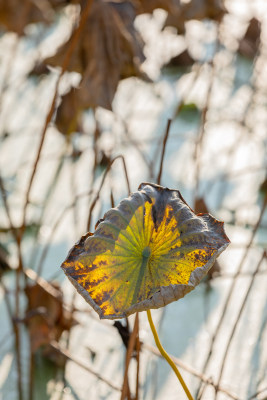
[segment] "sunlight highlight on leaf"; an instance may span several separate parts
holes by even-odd
[[[184,201],[179,191],[175,190],[170,190],[154,184],[141,184],[138,192],[133,193],[129,198],[122,200],[118,207],[108,211],[97,226],[94,234],[90,233],[82,237],[79,243],[73,248],[62,266],[63,270],[77,289],[98,313],[101,318],[122,318],[135,312],[163,306],[182,297],[195,287],[212,266],[216,258],[229,244],[229,240],[224,232],[223,223],[216,220],[209,214],[202,214],[196,215]]]

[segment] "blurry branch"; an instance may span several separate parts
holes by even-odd
[[[67,358],[69,360],[73,362],[77,365],[96,377],[97,379],[106,384],[111,388],[116,391],[121,391],[121,389],[112,382],[103,377],[97,372],[93,370],[90,366],[88,366],[81,361],[76,358],[73,355],[72,356],[68,350],[64,349],[60,346],[58,342],[54,341],[50,341],[50,346],[60,354]]]
[[[248,398],[248,400],[259,399],[259,395],[260,395],[265,392],[267,392],[267,387],[264,388],[258,391],[254,394]],[[266,398],[266,394],[263,399],[261,400],[265,400]]]
[[[35,282],[48,293],[54,298],[58,298],[59,292],[59,290],[57,289],[50,283],[43,278],[39,276],[38,275],[34,270],[27,268],[29,269],[25,269],[24,274],[30,279]]]
[[[214,277],[214,279],[223,278],[227,279],[231,279],[235,278],[235,276],[234,274],[226,273],[219,273],[217,276],[217,273]],[[239,277],[250,277],[254,275],[254,272],[241,272],[239,275]],[[267,269],[260,271],[258,271],[257,275],[263,275],[267,273]]]
[[[42,272],[44,262],[46,257],[54,235],[57,229],[64,217],[66,213],[72,209],[75,205],[79,199],[89,196],[92,194],[92,190],[88,191],[90,192],[83,193],[79,195],[77,195],[73,203],[66,207],[59,216],[51,230],[51,233],[49,237],[41,255],[39,264],[37,268],[37,276],[40,276]]]
[[[166,145],[168,139],[171,123],[172,122],[171,119],[168,119],[167,125],[163,141],[162,146],[162,150],[160,164],[159,170],[157,178],[157,184],[159,184],[160,186],[162,173],[163,167],[163,162],[165,153]]]
[[[20,347],[20,333],[18,325],[15,320],[12,311],[11,303],[10,303],[8,295],[8,291],[3,282],[0,279],[0,285],[1,285],[4,292],[4,297],[8,313],[15,337],[15,345],[16,355],[15,353],[17,372],[17,382],[18,398],[19,400],[23,400],[22,378],[21,358]],[[16,317],[18,317],[17,308],[17,303],[16,306]],[[16,292],[16,297],[15,301],[18,297],[18,294]]]
[[[21,229],[21,236],[22,238],[25,228],[27,207],[29,202],[29,198],[33,182],[36,172],[40,157],[46,134],[48,126],[51,121],[53,116],[57,98],[59,85],[62,77],[66,71],[70,62],[73,53],[78,42],[80,36],[84,28],[92,6],[93,0],[88,0],[84,9],[81,14],[80,21],[76,30],[73,34],[70,44],[65,56],[62,64],[62,68],[60,74],[56,83],[54,94],[50,108],[48,113],[46,117],[45,123],[42,131],[41,138],[35,161],[33,167],[25,198],[25,202],[23,210],[23,219]]]
[[[25,201],[22,212],[23,212],[21,228],[18,239],[16,236],[19,256],[19,264],[16,273],[16,292],[15,299],[16,313],[16,318],[20,317],[19,303],[20,287],[20,277],[23,270],[23,263],[21,251],[21,241],[25,230],[27,209],[29,202],[30,194],[32,186],[41,154],[48,126],[52,119],[58,94],[58,89],[60,81],[66,70],[70,62],[71,57],[74,51],[89,14],[93,0],[88,0],[82,12],[79,24],[72,37],[70,44],[63,61],[61,71],[55,87],[54,95],[52,101],[49,111],[46,117],[43,129],[41,134],[41,138],[32,170],[25,197]],[[18,377],[18,392],[19,400],[23,400],[21,369],[20,339],[20,330],[18,325],[14,324],[15,341]]]
[[[212,378],[207,377],[205,374],[199,372],[176,357],[172,355],[170,356],[174,363],[185,371],[191,374],[199,379],[203,382],[207,384],[215,387],[216,386]],[[92,319],[97,322],[100,323],[106,327],[114,330],[114,325],[109,323],[104,320],[100,320],[96,314],[92,310],[88,308],[89,309],[77,310],[75,311],[89,314]],[[157,347],[142,341],[140,341],[141,350],[147,351],[159,357],[162,357]],[[239,397],[227,390],[223,385],[219,385],[217,389],[219,391],[226,394],[231,398],[235,400],[239,400]]]
[[[139,337],[139,319],[138,322],[138,330],[136,338],[136,360],[137,364],[136,369],[136,384],[135,399],[133,400],[138,400],[139,398],[139,383],[140,365],[140,361],[141,343]]]
[[[201,160],[202,147],[203,141],[205,134],[205,126],[207,121],[207,117],[210,107],[211,103],[212,91],[214,83],[215,75],[215,69],[214,60],[216,55],[219,51],[220,41],[220,22],[216,25],[217,31],[216,29],[215,49],[210,65],[211,70],[210,73],[210,78],[208,86],[208,90],[204,107],[202,113],[201,123],[196,141],[195,148],[194,158],[195,162],[195,184],[194,203],[196,203],[197,198],[200,196],[199,191],[200,172]]]
[[[2,349],[2,346],[6,345],[8,341],[8,340],[13,338],[13,331],[10,331],[4,335],[1,339],[0,344],[0,348],[2,351],[1,347]]]
[[[216,386],[212,378],[207,378],[204,374],[200,373],[193,368],[184,363],[179,359],[176,357],[172,355],[170,355],[171,358],[177,366],[181,367],[181,368],[199,379],[203,382],[214,387]],[[142,342],[142,347],[146,350],[159,357],[162,357],[158,349],[155,347],[149,344],[145,343]],[[225,393],[229,397],[235,400],[239,400],[239,398],[234,394],[229,391],[221,385],[217,385],[217,390],[223,393]]]
[[[249,287],[248,287],[242,303],[241,307],[234,323],[232,327],[231,333],[227,343],[226,349],[225,350],[223,359],[221,367],[219,374],[218,381],[217,385],[219,386],[221,381],[229,352],[233,337],[240,319],[247,301],[253,285],[255,279],[258,273],[262,263],[264,259],[266,259],[267,254],[266,251],[264,251],[260,260],[252,276]]]
[[[111,208],[114,208],[115,207],[115,203],[113,193],[111,189],[110,198]]]
[[[99,125],[98,121],[96,117],[96,109],[94,108],[92,109],[95,123],[95,127],[93,137],[93,144],[94,160],[92,178],[92,185],[95,180],[96,170],[98,164],[97,160],[98,156],[98,140],[101,134]]]
[[[241,142],[244,140],[244,136],[243,131],[244,130],[240,129],[236,139],[235,144],[234,146],[230,146],[228,150],[224,152],[227,159],[227,164],[225,168],[222,172],[217,178],[216,176],[216,180],[212,180],[206,184],[204,189],[203,191],[204,193],[208,193],[212,191],[215,181],[216,183],[221,182],[227,182],[228,179],[231,179],[232,175],[232,166],[234,162],[234,158],[236,154],[236,151]],[[222,184],[221,186],[221,190],[219,191],[218,198],[223,199],[224,197],[225,192],[225,188]],[[213,164],[213,160],[211,160],[210,163]],[[217,153],[216,155],[216,159],[218,157]]]
[[[12,310],[11,304],[9,300],[8,293],[8,291],[5,285],[1,279],[0,282],[0,286],[1,286],[4,293],[4,300],[6,304],[6,306],[9,318],[10,318],[11,325],[14,325],[14,320]]]
[[[78,204],[76,201],[78,189],[77,180],[76,175],[77,177],[77,165],[75,157],[75,151],[73,148],[73,153],[71,157],[70,178],[70,183],[73,201],[74,206],[73,207],[73,224],[75,231],[75,237],[79,237],[79,228],[78,230],[79,224],[79,209]]]
[[[72,329],[68,329],[70,330],[65,331],[65,342],[66,350],[69,350],[70,342],[71,337]],[[70,312],[73,317],[73,315],[75,308],[75,302],[77,294],[76,290],[75,292],[74,290],[73,292],[70,305]],[[63,380],[66,380],[66,364],[64,365],[63,376]]]
[[[131,333],[128,344],[127,349],[125,363],[124,376],[120,400],[124,400],[128,391],[129,392],[127,396],[130,400],[131,396],[129,391],[128,378],[128,371],[129,365],[136,342],[137,337],[139,330],[139,322],[138,311],[135,316],[135,320],[133,330]]]
[[[1,176],[0,177],[0,188],[2,196],[7,217],[9,221],[10,227],[17,245],[19,263],[18,267],[16,271],[16,279],[15,283],[16,287],[15,300],[15,314],[16,318],[19,318],[19,305],[20,285],[19,280],[20,276],[19,273],[22,268],[22,256],[21,251],[20,240],[14,227],[11,217],[8,204],[7,202],[6,193]],[[11,304],[9,302],[7,291],[2,281],[1,283],[5,294],[5,299],[8,312],[11,319],[12,325],[14,331],[15,337],[16,360],[17,368],[17,380],[18,394],[19,400],[23,400],[22,380],[21,365],[20,340],[20,332],[19,327],[14,321],[12,314]]]
[[[254,168],[252,167],[245,168],[240,171],[232,172],[232,165],[236,154],[236,150],[239,148],[242,141],[247,140],[242,129],[240,129],[240,132],[237,138],[236,137],[235,145],[231,146],[228,151],[228,160],[227,165],[223,174],[219,177],[220,181],[228,181],[233,179],[237,179],[244,174],[249,174],[263,170],[266,170],[266,166],[258,167],[258,166]],[[258,49],[253,60],[253,64],[252,69],[254,73],[252,79],[249,83],[251,90],[251,97],[247,104],[242,116],[239,118],[230,119],[230,122],[237,122],[240,126],[246,130],[246,134],[251,134],[250,130],[246,122],[247,117],[250,111],[255,105],[259,90],[257,90],[256,80],[258,79],[259,74],[255,73],[256,69],[255,67],[259,58],[261,54],[260,48],[262,47],[259,44]],[[213,182],[206,185],[205,192],[208,192],[212,190]],[[227,122],[227,117],[224,116],[224,121]],[[223,198],[223,192],[219,197]],[[221,192],[224,191],[222,187]],[[218,183],[218,180],[215,181]]]
[[[147,166],[150,176],[151,179],[153,179],[153,164],[146,156],[142,150],[142,144],[137,140],[131,137],[127,123],[125,120],[121,119],[120,122],[123,124],[125,135],[127,139],[127,143],[129,143],[135,147],[136,151],[138,151],[138,152]]]
[[[0,109],[2,109],[2,105],[4,94],[6,90],[8,87],[9,82],[9,78],[11,77],[13,70],[13,65],[16,54],[16,52],[18,48],[19,42],[18,38],[16,38],[14,43],[13,43],[11,48],[9,50],[9,57],[7,65],[2,77],[1,78],[2,82],[2,86],[0,94]]]
[[[253,166],[241,169],[240,171],[237,171],[228,176],[225,173],[225,178],[230,179],[239,179],[241,175],[256,173],[262,171],[266,171],[267,169],[267,165],[264,165],[264,163],[261,167],[257,166],[253,167]]]
[[[192,80],[188,86],[184,91],[184,94],[181,94],[182,100],[178,103],[174,118],[177,118],[182,109],[185,105],[187,100],[190,96],[190,94],[194,87],[200,75],[201,71],[201,67],[200,63],[195,65],[194,75]],[[159,152],[164,150],[161,148],[166,136],[166,134],[168,139],[168,136],[169,132],[165,131],[163,141],[161,138],[158,141],[154,156],[153,155],[152,161],[150,165],[150,168],[153,172],[154,161],[157,161]],[[172,118],[168,121],[172,122]],[[167,127],[168,130],[171,127]],[[163,152],[163,156],[164,156],[164,152]],[[151,175],[153,175],[152,172]]]
[[[0,174],[0,189],[6,214],[8,219],[10,228],[12,232],[14,238],[17,243],[18,243],[18,237],[17,232],[14,226],[12,221],[8,204],[7,200],[6,191],[4,187],[3,180]]]
[[[64,164],[64,160],[66,151],[66,145],[62,153],[59,157],[59,160],[58,165],[54,174],[51,179],[51,182],[49,186],[43,201],[42,206],[41,214],[37,223],[36,242],[38,242],[40,229],[43,224],[43,219],[45,211],[57,184],[61,172]],[[37,253],[36,248],[34,248],[30,258],[29,265],[33,265],[35,264],[35,260],[36,254]]]
[[[217,336],[222,326],[228,307],[231,302],[235,287],[237,283],[237,279],[242,269],[242,267],[247,257],[257,231],[261,223],[267,204],[267,196],[266,196],[263,203],[257,223],[256,223],[252,232],[251,237],[246,247],[241,260],[239,264],[228,293],[220,318],[215,331],[211,339],[210,349],[209,350],[208,355],[203,368],[204,374],[206,370],[213,351],[214,344]],[[201,388],[199,388],[199,393],[196,399],[201,399],[205,388],[200,393]]]
[[[210,106],[211,102],[211,98],[212,90],[215,76],[214,55],[211,64],[211,69],[208,88],[208,92],[206,97],[206,101],[202,113],[201,123],[195,145],[194,159],[195,163],[195,187],[194,202],[195,204],[199,195],[199,191],[200,169],[203,139],[205,134],[205,127],[207,120],[207,116]]]
[[[128,190],[128,194],[130,194],[131,190],[129,181],[127,169],[125,159],[123,155],[118,155],[110,161],[103,175],[102,180],[100,184],[100,186],[92,203],[90,207],[87,225],[87,230],[89,231],[90,229],[92,217],[92,212],[100,196],[100,193],[104,184],[106,177],[110,170],[112,165],[117,159],[121,158],[123,163],[123,167],[125,175]]]

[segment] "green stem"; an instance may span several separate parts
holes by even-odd
[[[147,310],[147,315],[151,330],[153,334],[155,342],[161,354],[166,360],[169,364],[175,373],[181,384],[189,400],[193,400],[193,398],[182,377],[177,367],[173,361],[163,347],[160,341],[154,324],[152,319],[151,312],[150,310]]]

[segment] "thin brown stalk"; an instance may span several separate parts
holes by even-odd
[[[149,172],[149,177],[152,179],[154,175],[153,166],[153,162],[152,162],[147,158],[142,149],[142,145],[140,145],[140,142],[135,139],[132,138],[130,133],[129,130],[127,122],[124,120],[122,119],[119,121],[123,124],[124,128],[124,132],[126,137],[127,143],[130,143],[136,150],[139,153],[147,167]]]
[[[110,198],[111,207],[114,208],[115,206],[114,198],[112,190],[111,189]]]
[[[71,163],[72,161],[70,177],[70,182],[73,199],[73,223],[75,231],[75,236],[78,236],[79,234],[79,228],[78,230],[79,225],[78,221],[79,219],[79,215],[78,211],[79,211],[77,202],[75,201],[77,197],[77,193],[76,174],[76,164],[74,159],[72,158]]]
[[[199,194],[199,192],[200,168],[200,164],[201,164],[200,160],[202,149],[202,145],[205,134],[205,127],[207,119],[207,114],[210,107],[212,90],[214,77],[214,65],[212,61],[211,66],[212,71],[211,73],[208,91],[204,108],[203,108],[200,128],[196,141],[194,157],[195,163],[195,183],[194,204]]]
[[[135,400],[139,400],[139,384],[140,366],[140,357],[141,345],[139,337],[139,318],[137,322],[138,326],[137,328],[136,345],[136,363],[137,361],[136,370],[136,387],[135,396]]]
[[[96,115],[95,109],[93,109],[94,116],[95,122],[95,127],[93,141],[94,162],[93,169],[93,181],[94,181],[96,170],[98,163],[98,140],[100,136],[100,130],[99,125],[97,120]]]
[[[110,161],[103,175],[99,188],[93,201],[92,202],[90,207],[88,220],[87,225],[87,230],[89,231],[90,229],[92,217],[92,213],[95,206],[100,197],[100,193],[104,184],[106,178],[114,162],[118,159],[122,159],[123,165],[128,191],[130,193],[131,191],[130,186],[127,169],[125,159],[123,155],[118,155]]]
[[[163,164],[166,147],[166,144],[168,139],[171,123],[172,122],[171,119],[168,119],[167,125],[163,141],[162,148],[161,158],[160,162],[160,166],[157,178],[157,184],[160,184],[161,180],[162,173],[163,169]]]
[[[186,101],[186,98],[190,97],[191,92],[193,89],[196,82],[200,75],[201,69],[201,65],[195,64],[196,69],[195,72],[193,79],[188,88],[186,88],[183,95],[182,94],[183,99],[178,105],[177,110],[176,108],[175,118],[177,118],[180,112],[184,106]],[[149,171],[151,176],[154,176],[153,172],[154,160],[156,161],[157,159],[157,155],[159,152],[162,146],[162,140],[160,139],[157,144],[156,150],[154,156],[149,164]]]
[[[253,274],[245,295],[241,306],[238,314],[234,323],[232,327],[231,333],[228,340],[224,354],[221,367],[219,374],[218,381],[217,385],[220,385],[221,379],[223,375],[224,369],[225,368],[231,344],[237,327],[246,304],[252,288],[256,277],[258,273],[262,263],[264,259],[266,259],[267,254],[266,251],[264,251],[260,260]]]
[[[256,233],[261,223],[267,204],[267,199],[265,199],[264,203],[263,203],[257,223],[256,223],[252,232],[251,237],[247,245],[242,258],[239,264],[230,287],[220,318],[215,331],[211,339],[210,349],[203,368],[203,374],[206,371],[212,354],[215,341],[222,326],[227,310],[232,299],[233,294],[236,284],[244,263],[247,257]],[[200,400],[204,392],[205,386],[202,391],[200,386],[198,392],[197,399]]]
[[[132,355],[136,343],[136,339],[138,334],[138,313],[136,313],[134,325],[133,330],[130,337],[127,349],[126,356],[125,364],[124,377],[120,400],[124,400],[127,393],[128,385],[128,371],[129,365]]]
[[[119,387],[112,382],[102,376],[97,372],[90,367],[85,364],[81,361],[76,358],[72,355],[70,353],[68,350],[64,349],[60,346],[58,342],[54,341],[51,341],[50,344],[51,347],[69,360],[73,362],[88,372],[93,375],[99,380],[107,385],[111,388],[116,391],[121,391],[120,387]]]

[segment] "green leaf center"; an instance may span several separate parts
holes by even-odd
[[[151,254],[151,250],[150,247],[146,246],[148,247],[145,247],[142,253],[143,258],[149,258]]]

